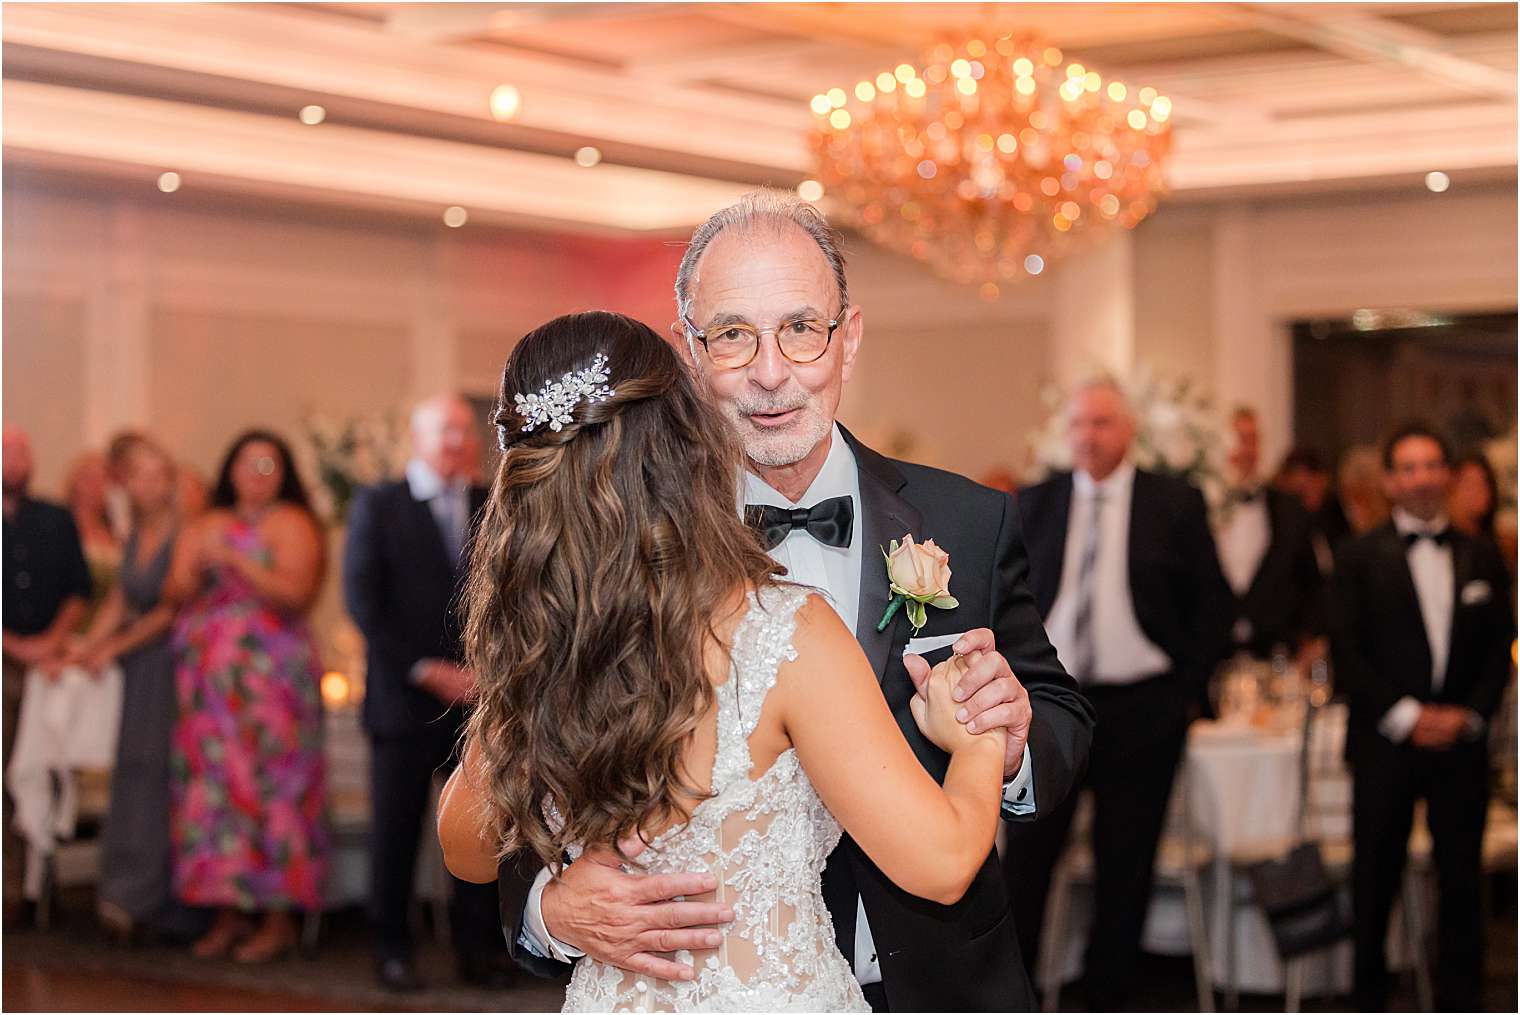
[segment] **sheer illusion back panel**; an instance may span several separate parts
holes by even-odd
[[[804,589],[782,585],[748,594],[748,610],[733,634],[729,680],[715,687],[716,746],[712,772],[712,796],[697,803],[688,821],[657,836],[635,862],[636,868],[651,873],[706,871],[717,876],[716,901],[732,907],[736,915],[717,950],[675,954],[698,971],[695,981],[675,982],[630,973],[589,959],[577,964],[566,998],[566,1011],[869,1010],[847,964],[835,945],[833,927],[821,895],[820,879],[824,864],[841,836],[840,827],[819,800],[793,749],[786,748],[762,771],[756,772],[749,745],[781,664],[797,658],[793,643],[797,612],[808,596]]]

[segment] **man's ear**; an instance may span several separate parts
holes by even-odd
[[[692,345],[683,324],[678,320],[671,323],[669,327],[670,342],[689,368],[695,369],[696,365]]]
[[[850,306],[845,312],[845,319],[840,328],[843,346],[842,379],[847,382],[851,377],[863,337],[863,316],[860,306]]]

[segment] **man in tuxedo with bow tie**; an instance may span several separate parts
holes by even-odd
[[[1488,541],[1464,535],[1449,525],[1445,510],[1451,479],[1449,449],[1443,437],[1422,424],[1411,424],[1397,431],[1385,444],[1386,489],[1394,506],[1390,522],[1344,545],[1337,559],[1335,624],[1332,646],[1337,684],[1351,694],[1347,754],[1353,773],[1355,1008],[1368,1012],[1385,1008],[1388,988],[1385,947],[1390,909],[1402,881],[1415,799],[1425,799],[1439,889],[1439,936],[1436,994],[1437,1010],[1477,1010],[1482,982],[1481,857],[1489,791],[1485,726],[1496,710],[1509,679],[1515,630],[1507,572],[1498,550]]]
[[[417,851],[435,773],[451,771],[472,678],[462,667],[459,623],[455,610],[468,540],[486,491],[471,481],[479,465],[480,444],[471,407],[459,397],[443,396],[425,400],[411,414],[413,456],[402,480],[361,489],[350,508],[344,558],[344,589],[347,608],[366,639],[368,666],[362,719],[371,745],[371,895],[376,977],[384,988],[402,993],[423,987],[413,961],[409,917]],[[478,985],[503,986],[509,968],[497,935],[495,886],[470,884],[451,878],[453,936],[463,980]]]
[[[1259,473],[1260,455],[1259,423],[1254,409],[1240,406],[1231,416],[1233,443],[1229,458],[1231,486],[1216,537],[1221,567],[1236,597],[1232,635],[1234,646],[1264,660],[1280,649],[1294,652],[1323,631],[1321,577],[1312,540],[1311,517],[1296,497],[1264,485]]]
[[[960,686],[965,722],[974,733],[1000,727],[1010,730],[1003,801],[1007,818],[1025,822],[1060,804],[1085,767],[1092,727],[1091,711],[1055,656],[1035,611],[1016,511],[1010,498],[949,473],[886,459],[859,442],[834,420],[842,390],[855,367],[864,334],[861,308],[851,304],[837,236],[816,209],[791,195],[763,191],[719,212],[694,234],[675,282],[679,319],[672,337],[742,440],[749,466],[739,488],[746,517],[793,580],[822,589],[860,641],[902,731],[926,770],[942,779],[949,759],[919,734],[908,706],[933,661],[959,652],[971,665]],[[1021,965],[1001,869],[991,853],[961,901],[946,907],[899,890],[847,836],[829,860],[822,884],[842,951],[876,1010],[1028,1010],[1034,998]],[[707,947],[705,929],[732,918],[718,907],[670,900],[713,889],[705,875],[638,877],[621,872],[611,853],[594,850],[555,878],[503,866],[503,917],[520,963],[548,976],[583,952],[635,972],[678,979],[687,968],[658,954]],[[901,610],[878,631],[890,599],[883,547],[907,535],[935,541],[950,554],[955,609],[933,610],[916,638]]]

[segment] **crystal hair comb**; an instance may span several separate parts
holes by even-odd
[[[520,430],[528,432],[547,423],[550,429],[557,432],[572,421],[572,413],[582,400],[591,403],[603,402],[616,395],[614,390],[605,383],[610,379],[607,356],[599,352],[588,367],[566,373],[557,381],[548,383],[536,393],[525,396],[519,392],[515,396],[515,412],[525,420]]]

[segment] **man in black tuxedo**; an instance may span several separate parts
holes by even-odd
[[[1220,570],[1202,493],[1183,480],[1137,469],[1126,461],[1136,428],[1118,384],[1102,379],[1077,389],[1068,408],[1068,435],[1075,469],[1019,492],[1018,502],[1030,555],[1030,578],[1037,606],[1060,656],[1094,706],[1099,727],[1086,780],[1094,795],[1095,916],[1084,964],[1092,1008],[1123,1005],[1132,984],[1151,888],[1154,859],[1188,723],[1207,707],[1206,683],[1228,647],[1233,597]],[[1034,968],[1052,868],[1064,847],[1076,803],[1074,794],[1055,815],[1030,827],[1011,830],[1005,860],[1026,963]]]
[[[1295,496],[1264,485],[1259,474],[1260,440],[1258,419],[1254,410],[1243,406],[1232,414],[1233,447],[1230,454],[1231,486],[1216,537],[1221,566],[1235,596],[1234,646],[1264,660],[1280,649],[1293,652],[1323,632],[1321,575],[1316,558],[1309,514]]]
[[[349,512],[343,584],[348,610],[366,638],[368,666],[362,719],[371,741],[371,907],[375,930],[376,976],[386,988],[403,992],[423,986],[414,966],[408,918],[418,846],[435,772],[451,770],[472,678],[463,668],[456,600],[464,572],[463,554],[486,491],[471,482],[481,451],[471,408],[459,398],[445,397],[424,401],[412,414],[413,455],[404,480],[360,490]],[[452,924],[463,980],[495,986],[505,982],[506,964],[497,926],[495,888],[453,880]]]
[[[840,396],[863,339],[861,309],[850,304],[836,235],[813,207],[789,195],[758,193],[720,212],[694,234],[676,282],[680,323],[671,328],[674,339],[743,440],[749,465],[742,483],[746,514],[793,579],[826,590],[845,623],[856,631],[906,739],[928,772],[942,779],[949,759],[918,732],[908,706],[931,661],[959,651],[971,664],[960,686],[973,732],[1006,726],[1011,734],[1005,768],[1004,815],[1024,822],[1060,805],[1086,765],[1092,714],[1045,637],[1028,588],[1019,520],[1010,498],[949,473],[885,459],[834,422]],[[961,901],[946,907],[897,889],[847,836],[830,859],[822,883],[841,947],[876,1010],[1020,1010],[1032,1007],[1032,991],[1020,962],[1001,871],[992,852]],[[702,947],[703,929],[722,922],[720,907],[669,901],[704,889],[694,874],[641,878],[622,874],[612,854],[593,850],[553,880],[529,866],[502,868],[503,917],[520,962],[547,976],[566,969],[560,962],[588,951],[618,967],[673,978],[683,969],[652,954]],[[928,623],[915,639],[900,613],[879,633],[889,594],[882,548],[907,534],[934,540],[950,554],[956,609],[929,609]],[[804,354],[796,336],[828,332],[820,355]],[[733,356],[715,355],[708,342],[721,327]]]
[[[1394,505],[1391,521],[1343,545],[1337,560],[1335,626],[1331,645],[1338,684],[1350,691],[1351,710],[1346,753],[1353,772],[1355,1008],[1367,1012],[1386,1006],[1388,979],[1384,949],[1391,906],[1401,884],[1415,799],[1425,798],[1439,888],[1439,953],[1436,997],[1438,1010],[1477,1010],[1480,999],[1484,940],[1480,901],[1481,855],[1489,786],[1485,731],[1509,680],[1515,630],[1507,571],[1498,551],[1489,541],[1465,535],[1448,524],[1446,505],[1451,476],[1445,439],[1420,424],[1400,429],[1385,445],[1386,488]]]

